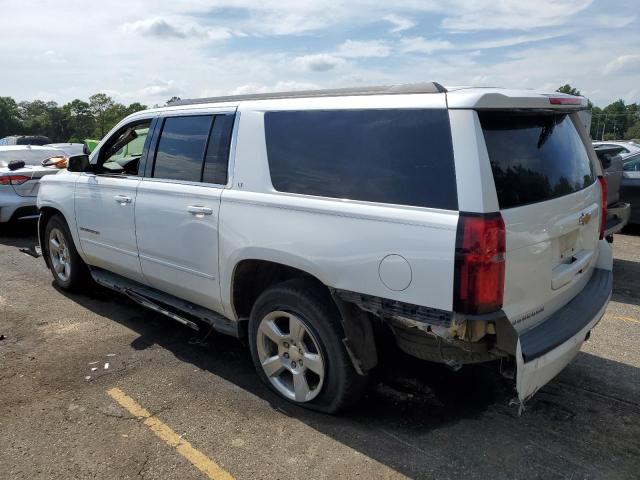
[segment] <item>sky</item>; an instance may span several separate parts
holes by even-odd
[[[448,0],[340,1],[298,0],[174,0],[95,1],[75,0],[0,0],[0,96],[10,96],[18,100],[51,100],[62,103],[103,91],[122,103],[164,104],[170,97],[192,98],[241,93],[437,81],[444,85],[495,86],[552,90],[568,82],[601,107],[620,98],[627,102],[640,102],[640,20],[636,0]]]

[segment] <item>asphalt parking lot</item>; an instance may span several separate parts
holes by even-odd
[[[261,384],[252,367],[247,349],[237,340],[218,335],[202,336],[108,291],[98,290],[92,296],[70,295],[55,289],[43,261],[18,251],[35,243],[34,223],[1,231],[0,237],[0,478],[199,478],[276,479],[321,478],[610,479],[640,477],[640,228],[615,237],[614,296],[605,316],[574,362],[530,401],[522,417],[511,403],[512,385],[489,366],[466,367],[457,373],[391,352],[363,402],[340,418],[313,413],[281,401]]]

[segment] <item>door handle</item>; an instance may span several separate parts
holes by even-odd
[[[114,198],[114,200],[122,205],[125,205],[131,203],[132,201],[131,197],[126,196],[122,195],[115,195]]]
[[[187,206],[187,211],[193,215],[199,217],[201,217],[205,215],[212,215],[214,210],[208,207],[200,206]]]

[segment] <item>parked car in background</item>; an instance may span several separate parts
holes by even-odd
[[[40,179],[44,176],[57,173],[59,168],[42,166],[43,161],[50,158],[65,155],[65,152],[55,148],[38,146],[12,145],[14,146],[0,146],[0,223],[33,218],[37,218],[36,196],[38,192]],[[24,166],[17,168],[20,164],[11,162],[24,162]]]
[[[607,187],[607,212],[605,232],[605,236],[611,242],[613,239],[612,235],[622,230],[624,226],[628,223],[631,210],[631,204],[620,200],[620,191],[623,178],[623,160],[620,154],[623,150],[623,147],[617,145],[601,144],[594,144],[594,149],[602,166]]]
[[[500,360],[516,369],[515,387],[522,403],[555,376],[574,358],[604,313],[612,291],[612,248],[604,239],[606,200],[602,170],[577,111],[587,108],[586,99],[562,94],[491,88],[445,88],[437,83],[267,94],[204,99],[136,113],[119,122],[90,155],[69,158],[69,170],[44,178],[38,197],[40,245],[56,284],[63,289],[87,288],[91,279],[192,328],[209,328],[247,339],[258,375],[277,394],[294,403],[325,412],[337,412],[357,401],[378,361],[377,341],[393,340],[406,354],[458,368],[465,364]]]
[[[640,153],[640,145],[632,141],[597,141],[593,143],[594,148],[605,147],[618,147],[620,156],[624,159],[626,157],[632,154]]]
[[[621,198],[626,202],[631,203],[631,209],[629,223],[636,224],[640,224],[640,153],[635,153],[624,158],[622,183],[621,192]]]
[[[63,151],[69,156],[78,155],[82,154],[89,153],[84,143],[50,143],[43,146],[55,148]]]
[[[8,136],[0,139],[0,146],[23,145],[32,145],[41,146],[52,143],[48,137],[40,135],[14,135],[12,136]]]

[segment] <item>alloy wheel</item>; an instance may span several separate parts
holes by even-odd
[[[49,238],[49,254],[52,267],[56,275],[62,282],[66,282],[69,280],[71,273],[71,261],[70,252],[64,235],[58,228],[54,228],[50,231]]]
[[[307,402],[312,400],[320,393],[325,377],[325,364],[320,345],[302,319],[293,313],[281,311],[272,311],[261,320],[257,332],[257,351],[260,363],[265,374],[276,390],[286,397],[297,402]]]

